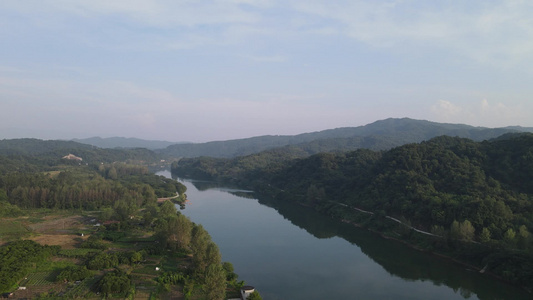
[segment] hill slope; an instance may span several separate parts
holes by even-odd
[[[144,148],[152,150],[164,148],[175,144],[177,143],[165,141],[151,140],[146,140],[135,138],[114,137],[108,138],[94,137],[83,139],[73,139],[73,141],[80,143],[91,145],[101,148]]]
[[[14,139],[12,140],[0,140],[0,174],[16,171],[34,171],[46,169],[48,167],[61,163],[81,163],[77,161],[61,159],[66,155],[72,154],[83,159],[82,162],[92,164],[108,163],[118,161],[135,161],[152,162],[158,160],[158,155],[152,151],[143,148],[133,149],[103,149],[92,146],[71,141],[28,139]]]
[[[199,175],[212,179],[227,181],[240,187],[254,189],[260,198],[299,203],[345,222],[361,224],[381,232],[391,232],[393,237],[408,240],[429,251],[437,249],[481,268],[485,268],[505,279],[526,287],[533,286],[533,191],[533,134],[529,133],[508,134],[489,141],[477,142],[463,138],[443,136],[416,144],[408,144],[385,151],[374,151],[363,149],[345,153],[322,153],[299,159],[283,158],[284,153],[273,150],[234,159],[198,158],[183,159],[173,165],[173,173],[179,176]],[[411,226],[431,237],[424,240],[414,234]]]
[[[504,128],[493,128],[477,127],[460,124],[447,124],[406,118],[398,119],[391,118],[372,123],[364,126],[332,129],[322,131],[291,136],[262,136],[242,139],[223,141],[215,141],[206,143],[173,145],[158,151],[162,154],[174,157],[196,157],[203,156],[231,158],[232,157],[248,155],[270,149],[291,145],[295,145],[302,150],[310,154],[328,151],[345,151],[363,148],[378,150],[384,150],[405,144],[419,142],[443,135],[463,137],[478,141],[494,138],[505,133],[527,131],[533,132],[533,128],[512,127]]]

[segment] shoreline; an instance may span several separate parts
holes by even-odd
[[[384,239],[393,241],[398,242],[410,248],[439,258],[444,260],[449,261],[468,268],[466,270],[472,271],[481,274],[486,275],[492,278],[501,282],[512,286],[517,287],[533,295],[533,290],[527,288],[527,287],[515,284],[514,283],[503,278],[490,271],[486,271],[488,265],[482,268],[473,265],[461,260],[457,259],[445,254],[425,249],[418,246],[405,240],[386,235],[387,234],[366,227],[358,223],[351,221],[343,219],[338,219],[333,217],[332,215],[326,214],[333,218],[333,219],[368,231],[379,236]],[[410,226],[410,229],[421,234],[425,233],[420,231]],[[431,235],[433,236],[442,238],[444,238],[436,235]],[[374,213],[363,211],[363,212],[372,214]],[[402,225],[404,223],[398,222]],[[303,205],[299,203],[300,205],[305,206]]]

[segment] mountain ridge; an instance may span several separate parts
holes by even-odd
[[[441,123],[424,120],[419,120],[407,118],[388,118],[365,125],[356,127],[343,127],[293,135],[266,135],[240,139],[221,141],[213,141],[204,143],[171,145],[164,149],[156,151],[166,156],[181,157],[190,157],[207,156],[225,158],[248,155],[275,148],[294,145],[305,148],[311,147],[321,141],[324,147],[318,147],[310,154],[322,151],[331,151],[337,141],[343,145],[337,149],[341,151],[365,148],[376,150],[383,150],[409,143],[417,143],[441,135],[456,136],[471,139],[475,141],[480,141],[497,137],[506,133],[527,132],[533,132],[533,128],[516,126],[499,128],[477,127],[463,124]],[[364,142],[365,138],[374,138],[370,146]]]
[[[75,138],[71,140],[79,143],[86,144],[94,146],[101,148],[145,148],[151,150],[160,149],[165,148],[171,145],[180,144],[179,142],[172,142],[161,140],[148,140],[131,137],[128,138],[124,137],[114,137],[104,138],[97,136],[93,137],[81,139]]]

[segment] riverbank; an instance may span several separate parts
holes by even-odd
[[[43,260],[34,260],[31,265],[25,264],[17,265],[18,261],[9,260],[10,250],[2,260],[2,270],[17,270],[24,267],[23,273],[16,271],[17,275],[0,273],[0,282],[5,283],[5,276],[11,277],[21,275],[7,286],[3,286],[1,291],[13,298],[21,299],[44,298],[42,299],[73,298],[102,299],[107,297],[129,299],[203,299],[206,295],[203,276],[197,274],[198,268],[192,251],[185,249],[164,249],[162,231],[143,222],[146,213],[143,208],[124,221],[106,221],[101,219],[101,211],[76,211],[26,210],[24,216],[2,220],[3,227],[0,231],[0,241],[7,242],[0,247],[0,252],[4,251],[4,247],[16,247],[21,243],[31,243],[35,249],[51,246],[47,256],[42,256]],[[223,287],[228,296],[239,295],[241,283],[236,281],[237,275],[228,271],[232,267],[226,267],[223,272],[224,276],[232,276],[229,281],[224,277]],[[154,222],[169,222],[173,218],[170,211],[169,218],[164,218],[160,215]],[[230,266],[228,262],[219,266]]]
[[[449,237],[438,235],[418,229],[395,218],[386,215],[380,216],[381,220],[372,219],[377,215],[375,213],[341,203],[329,201],[340,206],[371,217],[371,218],[364,221],[357,222],[344,219],[337,219],[340,221],[361,228],[365,229],[385,239],[401,243],[415,250],[430,254],[444,260],[463,266],[469,271],[477,272],[484,275],[489,276],[504,283],[516,286],[531,294],[533,291],[530,286],[518,284],[514,281],[508,280],[496,273],[490,270],[490,262],[485,262],[481,264],[476,264],[470,260],[457,258],[457,255],[464,255],[463,250],[482,247],[485,253],[489,252],[504,251],[501,249],[494,249],[487,245],[472,241],[452,241]],[[378,230],[374,228],[377,225],[383,227],[383,219],[389,220],[398,224],[404,227],[401,234],[391,226],[385,226],[386,230]],[[434,245],[438,244],[453,243],[453,246],[459,249],[453,249],[447,248],[451,251],[442,251]],[[336,218],[335,214],[329,214],[331,217]],[[409,233],[405,233],[405,229],[409,229]],[[307,205],[299,203],[300,205],[310,207]],[[416,233],[418,237],[414,236]]]

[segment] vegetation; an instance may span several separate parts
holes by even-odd
[[[247,300],[262,300],[262,298],[259,293],[258,291],[255,291],[251,293],[247,298]]]
[[[22,277],[28,273],[34,263],[38,263],[44,261],[53,254],[57,253],[59,247],[52,247],[42,246],[32,241],[26,240],[21,240],[9,244],[0,248],[0,292],[2,292],[13,289],[16,284]]]
[[[89,277],[93,275],[91,271],[89,270],[84,266],[70,266],[72,267],[67,267],[63,270],[60,273],[56,278],[57,281],[66,281],[68,282],[84,280],[84,279]]]
[[[377,152],[363,149],[346,153],[322,153],[299,159],[273,157],[271,151],[232,159],[217,159],[209,158],[183,159],[172,167],[176,174],[199,174],[210,178],[229,182],[252,189],[265,196],[287,201],[295,201],[342,220],[361,224],[381,232],[394,231],[393,236],[419,243],[412,236],[412,227],[429,233],[421,245],[429,250],[440,251],[483,267],[488,265],[490,271],[510,281],[526,286],[533,286],[533,275],[529,271],[533,265],[533,199],[533,134],[510,134],[491,141],[477,142],[466,139],[442,136],[417,144],[409,144],[386,151]]]
[[[502,128],[490,129],[458,124],[445,124],[405,118],[401,119],[392,118],[375,122],[364,126],[340,128],[289,136],[262,136],[243,139],[192,144],[175,144],[157,152],[172,157],[197,157],[204,156],[222,158],[232,158],[240,156],[246,156],[256,153],[281,147],[285,147],[284,151],[292,151],[296,153],[315,154],[322,152],[328,152],[351,151],[362,148],[376,150],[384,150],[410,143],[416,143],[442,135],[455,136],[472,139],[478,141],[497,137],[505,133],[524,131],[533,132],[532,128]]]
[[[23,298],[95,297],[97,293],[106,297],[134,298],[140,285],[149,291],[145,298],[156,298],[166,293],[182,292],[187,299],[221,299],[227,290],[234,293],[238,286],[235,275],[227,263],[222,264],[218,248],[204,229],[177,211],[175,203],[182,205],[186,198],[186,187],[179,182],[149,173],[146,164],[140,165],[139,160],[154,158],[155,154],[146,150],[101,149],[70,142],[24,139],[0,141],[0,160],[7,163],[0,167],[0,236],[0,292],[14,291],[21,284],[25,284],[32,293],[23,290],[14,292]],[[69,244],[69,249],[58,246],[43,246],[38,243],[24,238],[31,238],[45,243]],[[62,159],[68,153],[83,157],[83,161]]]

